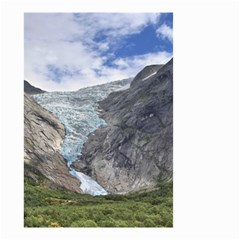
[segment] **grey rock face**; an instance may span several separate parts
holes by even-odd
[[[46,177],[50,186],[63,188],[72,191],[81,193],[80,187],[79,189],[80,184],[79,180],[74,177],[70,174],[65,162],[65,161],[59,152],[63,137],[65,136],[65,131],[64,127],[54,115],[41,107],[40,105],[36,103],[32,97],[27,94],[24,94],[24,155],[25,175],[36,181],[39,175],[40,174]]]
[[[151,66],[147,66],[141,71],[137,74],[131,83],[131,86],[134,86],[141,81],[150,75],[155,73],[164,65],[149,65]]]
[[[73,165],[76,170],[81,171],[93,177],[108,191],[114,193],[124,193],[154,187],[157,179],[165,181],[172,179],[173,163],[172,165],[173,149],[173,59],[164,65],[155,65],[144,68],[134,79],[129,89],[122,91],[112,93],[104,100],[99,103],[101,109],[101,113],[107,124],[90,135],[88,140],[85,144],[81,155]]]
[[[24,81],[24,92],[30,95],[42,93],[46,92],[42,90],[43,89],[37,88],[33,86],[28,82],[25,80]]]

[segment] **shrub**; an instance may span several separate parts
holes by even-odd
[[[119,221],[115,221],[115,227],[129,227],[128,223],[127,222],[122,220],[117,220]]]
[[[60,226],[58,222],[52,222],[47,226],[50,227],[60,227]]]
[[[99,225],[102,227],[116,227],[115,221],[112,219],[108,219],[110,220],[105,220],[100,222]]]
[[[44,221],[42,216],[34,217],[36,216],[28,216],[30,217],[26,217],[24,221],[24,226],[27,227],[43,227],[44,225]]]
[[[143,223],[144,227],[156,227],[156,225],[153,220],[152,220],[148,218],[146,219],[145,219]]]
[[[173,223],[172,185],[171,183],[160,185],[160,189],[149,192],[133,193],[126,195],[118,195],[96,196],[85,195],[58,190],[52,190],[42,185],[32,184],[26,180],[25,182],[24,195],[25,199],[24,206],[24,225],[27,227],[98,227],[172,227]]]
[[[105,215],[109,215],[114,213],[113,209],[107,208],[106,208],[102,210],[102,213]]]
[[[163,221],[162,217],[158,214],[156,215],[150,215],[149,214],[148,219],[150,219],[154,222],[156,226],[162,226]]]
[[[134,221],[131,227],[144,227],[144,226],[143,222],[138,221]]]
[[[98,227],[98,226],[95,221],[91,220],[85,220],[87,221],[80,220],[75,222],[74,222],[69,226],[72,227]]]
[[[54,198],[50,198],[49,200],[49,204],[52,205],[56,205],[60,204],[60,199]]]
[[[137,221],[142,222],[147,218],[145,217],[147,217],[145,213],[139,212],[137,214],[136,212],[135,218]]]
[[[100,211],[97,210],[94,214],[94,216],[93,217],[96,222],[100,222],[101,221],[106,220],[107,217]]]

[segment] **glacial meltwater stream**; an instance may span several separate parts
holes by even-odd
[[[71,174],[78,178],[81,182],[80,188],[82,189],[84,193],[95,195],[105,195],[107,194],[106,190],[90,177],[80,172],[76,171],[70,167],[71,163],[81,154],[81,150],[89,134],[101,126],[105,124],[105,121],[99,117],[95,109],[97,105],[97,101],[103,100],[110,93],[120,89],[125,85],[125,81],[117,81],[106,84],[90,87],[71,92],[53,92],[34,95],[34,99],[42,106],[57,116],[64,125],[66,130],[66,135],[63,141],[60,152],[67,162]]]

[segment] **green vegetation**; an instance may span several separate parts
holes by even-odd
[[[51,190],[42,183],[35,184],[27,178],[25,179],[24,194],[25,199],[24,218],[25,227],[173,227],[172,183],[160,184],[157,190],[149,192],[141,192],[124,195],[117,195],[97,196],[83,195],[75,193],[66,192],[62,190]]]

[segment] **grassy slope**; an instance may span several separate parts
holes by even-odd
[[[150,192],[133,193],[124,196],[120,195],[96,196],[84,195],[67,192],[60,190],[53,190],[48,188],[42,183],[36,184],[25,178],[24,197],[25,197],[24,220],[25,227],[172,227],[173,223],[173,209],[172,198],[173,192],[172,187],[172,183],[161,184],[158,189]]]

